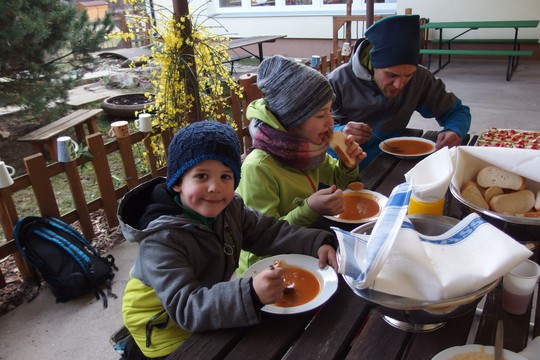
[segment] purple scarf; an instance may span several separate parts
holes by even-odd
[[[268,153],[283,165],[303,171],[317,169],[324,161],[328,147],[328,142],[323,142],[319,145],[310,142],[306,140],[291,135],[287,132],[275,129],[260,121],[253,119],[250,125],[250,133],[253,140],[253,146]]]

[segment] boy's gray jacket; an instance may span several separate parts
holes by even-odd
[[[252,301],[249,279],[237,279],[229,281],[237,266],[240,249],[244,249],[258,255],[274,255],[288,253],[298,253],[316,256],[318,248],[324,243],[335,245],[335,236],[329,232],[290,225],[285,221],[281,221],[246,207],[240,197],[236,196],[218,217],[212,229],[186,215],[174,201],[174,196],[166,188],[164,178],[155,178],[129,192],[120,203],[118,215],[122,232],[128,241],[139,243],[140,250],[130,275],[153,289],[173,321],[182,328],[191,332],[220,328],[251,325],[259,321],[260,313]]]

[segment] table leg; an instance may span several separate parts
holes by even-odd
[[[260,62],[264,61],[263,60],[263,43],[261,42],[258,43],[259,56],[259,58],[258,56]]]
[[[519,56],[510,56],[508,59],[507,71],[506,80],[510,81],[513,74],[518,65],[519,60]],[[513,47],[513,51],[519,50],[520,46],[518,42],[518,27],[514,27],[515,31]]]

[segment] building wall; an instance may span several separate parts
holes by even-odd
[[[249,14],[233,15],[214,15],[212,4],[204,5],[207,0],[190,0],[191,9],[202,9],[203,16],[213,16],[222,27],[216,28],[216,32],[223,33],[233,36],[278,35],[287,35],[286,39],[281,39],[274,43],[264,44],[265,55],[280,54],[290,57],[307,58],[314,54],[324,55],[332,53],[332,15],[345,15],[345,12],[333,14],[297,16],[275,14],[267,16]],[[466,4],[461,0],[397,0],[396,9],[396,14],[404,14],[406,8],[411,8],[413,13],[428,18],[432,21],[500,20],[530,19],[540,19],[540,0],[468,0]],[[514,36],[510,29],[483,29],[479,32],[469,35],[478,38],[506,38]],[[540,38],[540,31],[538,27],[534,29],[520,29],[520,37],[535,38]],[[352,39],[361,37],[363,33],[363,23],[353,24]],[[155,4],[167,6],[172,9],[171,0],[154,0]],[[540,58],[540,46],[527,45],[527,50],[531,48],[535,50],[535,59]],[[344,31],[339,31],[340,45],[343,41]],[[356,10],[353,2],[353,14],[363,14]],[[433,31],[430,36],[437,36]]]
[[[468,0],[465,5],[463,0],[398,0],[397,5],[397,12],[402,14],[405,8],[412,8],[414,13],[418,14],[435,22],[444,21],[467,21],[472,20],[479,21],[502,20],[536,20],[540,19],[540,0]],[[513,37],[513,29],[482,29],[470,32],[467,36],[471,38],[509,38]],[[540,38],[540,27],[532,29],[519,29],[519,36],[525,38]],[[445,30],[445,34],[459,34],[460,30],[450,31]],[[432,29],[431,37],[437,36]]]

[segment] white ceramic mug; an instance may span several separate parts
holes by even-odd
[[[145,113],[141,113],[138,117],[134,122],[135,125],[140,132],[152,132],[152,119],[151,114]]]
[[[342,46],[341,53],[342,56],[350,56],[351,52],[350,44],[348,42],[344,42]]]
[[[64,136],[57,138],[57,156],[59,162],[69,162],[73,161],[77,158],[77,154],[79,147],[77,143],[72,139],[68,136]]]
[[[310,62],[311,67],[316,67],[320,65],[321,63],[321,57],[317,55],[312,55],[311,60],[311,64]]]
[[[9,165],[5,164],[5,162],[4,161],[0,161],[0,188],[5,188],[13,184],[13,180],[12,177],[15,173],[15,168]]]
[[[108,133],[109,137],[123,138],[129,136],[129,129],[128,122],[123,120],[122,121],[118,121],[111,123],[111,127]]]

